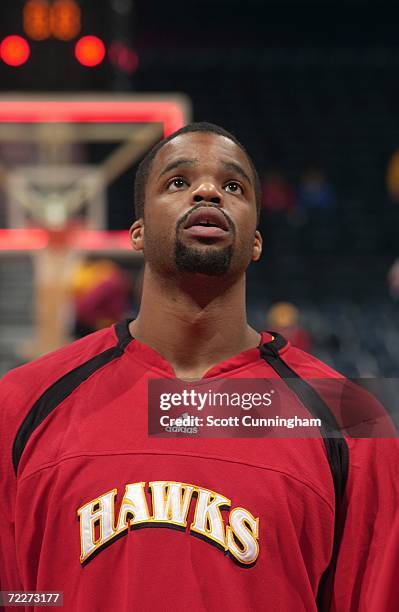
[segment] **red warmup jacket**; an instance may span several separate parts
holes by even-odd
[[[160,439],[148,436],[147,388],[149,378],[174,378],[173,368],[155,351],[129,336],[127,321],[90,335],[36,361],[9,372],[0,383],[1,473],[0,590],[64,591],[64,611],[216,611],[226,609],[239,612],[258,610],[293,612],[323,610],[360,612],[368,608],[398,500],[399,452],[395,439],[318,438],[308,439],[233,438],[224,440],[199,438]],[[315,358],[291,346],[282,337],[263,332],[262,344],[212,367],[203,378],[283,378],[288,386],[295,382],[296,393],[306,410],[313,414],[326,410],[321,397],[305,379],[337,379],[341,376]]]
[[[391,533],[386,547],[383,559],[375,586],[372,602],[369,609],[378,612],[382,610],[393,611],[399,609],[399,514],[398,512],[395,522],[391,529]]]

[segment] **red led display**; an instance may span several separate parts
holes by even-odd
[[[76,58],[83,66],[92,67],[99,65],[103,60],[105,56],[105,46],[102,40],[95,36],[84,36],[77,41],[75,48],[75,54]]]
[[[28,59],[30,55],[30,48],[28,42],[23,37],[16,35],[10,35],[3,39],[0,46],[0,58],[7,64],[14,67],[23,65]]]

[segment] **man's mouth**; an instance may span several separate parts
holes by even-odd
[[[184,227],[184,229],[189,235],[199,237],[209,238],[223,236],[230,231],[228,224],[223,214],[218,208],[202,206],[193,211],[189,216]]]
[[[190,236],[195,237],[210,238],[223,237],[228,233],[217,226],[203,225],[195,225],[188,228],[184,231]]]

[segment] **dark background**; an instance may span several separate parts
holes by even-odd
[[[78,65],[73,54],[74,42],[31,42],[32,54],[27,64],[17,69],[0,64],[0,91],[79,91],[184,92],[192,99],[194,120],[208,120],[222,125],[236,135],[248,149],[262,178],[271,166],[281,169],[294,190],[298,188],[302,172],[310,164],[316,164],[324,171],[336,193],[337,203],[333,211],[313,211],[295,219],[280,215],[263,215],[262,226],[265,242],[264,261],[250,269],[248,286],[250,319],[263,328],[266,309],[275,300],[289,300],[300,308],[302,322],[312,333],[316,353],[350,375],[397,375],[399,351],[399,323],[397,302],[388,291],[387,272],[397,256],[399,233],[399,207],[388,196],[384,179],[389,158],[399,145],[399,58],[398,11],[394,3],[355,0],[314,2],[213,0],[167,1],[81,0],[83,33],[100,35],[108,45],[118,39],[137,50],[140,65],[134,74],[126,75],[108,61],[93,70]],[[129,227],[132,207],[132,171],[110,192],[109,227],[113,229]],[[21,2],[3,2],[0,7],[0,37],[21,31]]]

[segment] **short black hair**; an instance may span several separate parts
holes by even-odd
[[[251,167],[253,175],[257,214],[257,223],[259,223],[261,204],[261,186],[259,176],[250,156],[245,148],[234,135],[223,128],[215,124],[207,122],[193,122],[181,128],[159,142],[148,152],[139,165],[135,177],[135,213],[136,219],[144,217],[145,193],[147,181],[150,173],[153,160],[161,149],[169,142],[182,134],[194,132],[212,133],[226,137],[236,144],[245,154]]]

